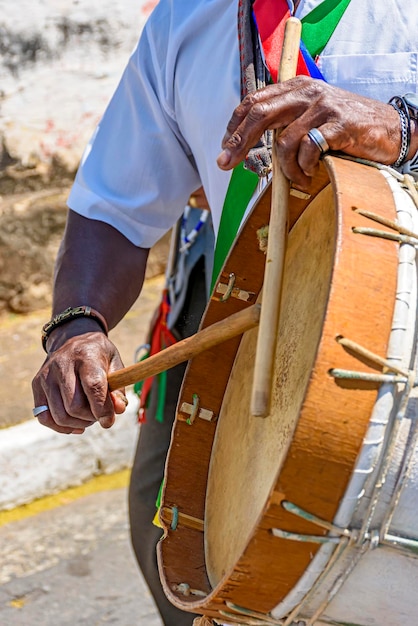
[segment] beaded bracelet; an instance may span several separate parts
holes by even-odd
[[[103,315],[91,307],[84,304],[83,306],[71,307],[56,315],[42,327],[42,333],[41,338],[43,349],[47,352],[46,344],[49,336],[54,329],[77,318],[84,317],[89,317],[98,322],[106,336],[108,335],[108,325]]]
[[[388,102],[398,113],[400,117],[401,129],[401,146],[398,158],[393,164],[392,166],[396,168],[403,164],[408,154],[410,146],[411,136],[411,122],[409,110],[403,97],[399,96],[395,96]]]

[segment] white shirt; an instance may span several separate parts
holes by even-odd
[[[237,0],[160,0],[149,20],[124,72],[120,83],[83,157],[68,203],[71,209],[84,216],[110,223],[136,245],[149,248],[172,226],[181,214],[191,192],[203,184],[211,207],[214,226],[216,233],[231,173],[220,171],[216,164],[223,135],[232,112],[240,101],[240,75],[237,30]],[[418,2],[406,3],[399,0],[352,0],[330,41],[321,55],[319,65],[328,82],[360,94],[386,101],[392,96],[418,90],[418,49],[416,33],[418,26]],[[302,17],[318,5],[320,0],[301,0],[296,15]]]

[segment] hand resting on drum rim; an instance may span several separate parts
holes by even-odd
[[[331,150],[343,152],[348,155],[386,164],[395,163],[401,151],[401,128],[399,114],[391,105],[358,95],[330,85],[322,81],[303,76],[299,76],[280,84],[270,85],[247,96],[233,113],[222,143],[222,151],[218,158],[219,167],[228,171],[244,159],[249,149],[256,144],[263,132],[268,129],[279,130],[277,141],[279,162],[285,175],[300,187],[307,187],[318,163],[321,153],[316,144],[309,138],[308,133],[311,129],[319,129]],[[418,132],[415,121],[411,119],[411,143],[408,158],[418,150]]]

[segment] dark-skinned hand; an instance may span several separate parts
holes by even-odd
[[[50,409],[38,415],[38,420],[41,424],[61,433],[70,434],[81,434],[88,427],[97,422],[104,428],[109,428],[114,424],[115,414],[123,413],[127,405],[124,390],[109,392],[107,378],[107,374],[123,367],[119,353],[110,340],[101,332],[94,331],[68,337],[68,332],[59,336],[53,350],[48,355],[41,368],[33,380],[32,385],[35,406],[47,405]],[[71,322],[65,330],[75,332],[75,322]]]
[[[277,152],[281,167],[286,177],[298,186],[305,188],[309,185],[310,178],[314,173],[321,155],[318,148],[306,134],[313,128],[318,128],[333,151],[340,151],[348,155],[391,165],[397,160],[400,152],[401,135],[399,113],[390,105],[360,96],[309,77],[300,76],[279,84],[270,85],[247,96],[234,111],[222,143],[222,151],[217,160],[219,168],[226,170],[231,169],[244,159],[250,148],[255,145],[266,129],[278,129]]]

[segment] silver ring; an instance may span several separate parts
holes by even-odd
[[[49,409],[50,408],[46,405],[42,405],[32,408],[33,416],[36,417],[42,413],[48,411]]]
[[[311,141],[316,145],[320,152],[322,154],[326,153],[330,148],[328,144],[321,131],[316,128],[312,128],[307,134]]]

